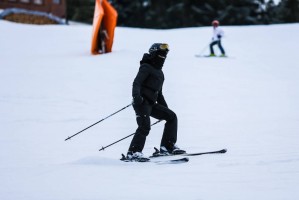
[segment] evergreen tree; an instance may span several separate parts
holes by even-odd
[[[210,26],[212,20],[216,19],[220,21],[222,25],[238,25],[261,24],[265,24],[291,22],[299,22],[299,0],[282,0],[279,5],[275,5],[273,0],[268,1],[264,0],[207,0],[203,1],[195,0],[108,0],[118,12],[118,26],[148,28],[158,28],[163,29],[185,27]],[[68,0],[68,18],[72,20],[84,22],[91,24],[93,19],[95,0]]]
[[[95,0],[67,0],[67,16],[68,20],[76,21],[80,22],[87,23],[91,24],[93,19],[94,9],[95,4]]]
[[[281,16],[283,21],[288,23],[295,22],[299,22],[299,0],[282,0],[280,4],[281,8]]]

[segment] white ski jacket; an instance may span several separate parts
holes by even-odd
[[[215,27],[214,29],[213,27],[213,34],[212,41],[216,41],[219,40],[218,35],[222,36],[221,37],[221,39],[224,35],[224,31],[219,27]]]

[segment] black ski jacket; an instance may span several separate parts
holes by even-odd
[[[152,62],[150,57],[148,54],[144,54],[143,58],[140,62],[140,67],[138,72],[134,80],[133,84],[132,95],[133,97],[137,96],[141,96],[151,104],[155,104],[156,102],[166,107],[168,107],[166,102],[162,93],[162,89],[164,81],[164,74],[162,70],[162,66],[155,66]]]

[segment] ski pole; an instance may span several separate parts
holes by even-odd
[[[65,139],[65,141],[68,140],[77,135],[88,129],[97,124],[114,115],[119,112],[127,108],[133,104],[130,104],[117,111],[108,116],[93,124],[80,131],[73,135],[68,137],[68,138]]]
[[[210,44],[210,43],[206,45],[199,54],[200,57],[202,54],[203,54]]]
[[[101,148],[99,151],[105,150],[106,148],[111,146],[129,137],[135,134],[136,133],[133,133],[129,135],[114,142],[106,146]],[[154,123],[150,125],[152,126],[162,121],[163,120],[159,120]]]

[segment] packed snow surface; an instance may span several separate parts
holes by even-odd
[[[211,27],[201,27],[165,30],[158,30],[116,27],[113,52],[104,55],[92,56],[90,52],[92,27],[88,25],[49,25],[45,26],[25,25],[0,21],[0,135],[0,200],[156,200],[160,199],[185,200],[292,200],[299,199],[299,64],[298,60],[299,24],[293,24],[262,26],[224,26],[225,36],[222,42],[229,58],[199,58],[194,55],[201,53],[209,54],[207,46],[210,41],[212,33]],[[153,163],[126,163],[119,161],[121,154],[127,151],[131,138],[122,141],[102,151],[98,149],[135,132],[136,124],[134,110],[130,107],[96,125],[67,141],[65,139],[131,103],[132,82],[136,75],[141,57],[154,42],[167,42],[170,46],[170,51],[163,69],[165,76],[163,92],[169,107],[176,112],[179,121],[178,138],[178,146],[190,152],[197,152],[229,149],[226,154],[191,157],[189,163],[170,165],[160,165]],[[143,153],[149,157],[159,145],[165,121],[153,126]]]

